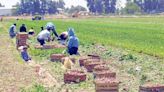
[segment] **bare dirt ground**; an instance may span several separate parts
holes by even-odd
[[[15,46],[12,41],[8,36],[8,35],[1,33],[0,36],[1,40],[0,38],[0,92],[19,92],[17,91],[24,87],[30,86],[33,82],[33,80],[35,80],[34,74],[33,70],[34,72],[33,68],[30,67],[25,64],[24,64],[19,61],[20,59],[18,58],[19,53],[16,51]]]
[[[35,63],[35,61],[31,61],[33,62],[29,64],[24,62],[23,62],[18,51],[17,52],[16,47],[12,38],[11,40],[7,34],[7,28],[5,28],[5,26],[0,24],[0,28],[4,30],[1,31],[0,38],[1,38],[0,41],[1,42],[0,45],[0,92],[20,92],[21,89],[24,89],[32,86],[36,83],[38,83],[42,84],[46,87],[50,87],[55,85],[56,83],[56,81],[52,76],[46,69],[42,68],[42,66]],[[39,65],[39,70],[38,68]]]

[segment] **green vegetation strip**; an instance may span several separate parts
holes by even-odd
[[[152,17],[146,18],[147,17],[143,18],[104,18],[84,19],[57,19],[52,21],[56,26],[57,32],[60,33],[67,30],[68,27],[72,27],[75,28],[78,38],[79,36],[80,42],[81,44],[96,43],[98,43],[104,45],[112,45],[112,46],[124,48],[136,51],[136,52],[145,53],[151,55],[160,57],[164,57],[164,27],[163,20],[164,22],[164,17]],[[44,21],[33,21],[25,20],[21,20],[16,22],[20,25],[24,23],[27,25],[28,29],[33,26],[37,34],[40,30],[40,27],[45,25],[48,20]]]

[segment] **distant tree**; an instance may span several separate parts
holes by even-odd
[[[0,3],[0,7],[5,7],[5,6]]]
[[[96,12],[95,1],[96,0],[87,0],[87,5],[89,9],[90,12],[95,13]]]
[[[103,13],[103,4],[102,0],[95,0],[95,3],[96,13],[101,14]]]
[[[64,6],[65,4],[63,0],[53,1],[55,0],[21,0],[19,4],[17,4],[17,14],[22,14],[27,13],[25,14],[30,14],[34,15],[35,14],[39,14],[44,15],[45,13],[54,14],[58,12],[57,9],[57,8],[61,8],[64,9]]]
[[[108,14],[110,13],[111,6],[110,5],[110,0],[104,0],[105,13]]]
[[[50,14],[54,14],[58,12],[57,9],[57,2],[55,1],[50,0],[52,1],[48,2],[48,13]]]
[[[20,3],[17,2],[16,4],[12,6],[12,14],[15,15],[19,15],[20,11],[19,12],[20,8],[19,5],[20,7]]]
[[[111,13],[115,13],[116,9],[116,0],[111,0]]]
[[[160,12],[162,8],[161,5],[161,3],[164,8],[164,3],[163,4],[160,2],[164,2],[164,1],[164,0],[134,0],[134,4],[135,3],[141,8],[142,12],[147,13],[155,13]]]
[[[87,1],[87,5],[89,9],[90,12],[95,13],[101,14],[106,13],[104,14],[115,13],[116,11],[116,1],[118,0],[85,0]]]
[[[141,9],[136,3],[129,1],[126,3],[126,7],[124,8],[123,9],[126,14],[133,14],[141,12]]]
[[[70,14],[75,13],[82,11],[87,11],[87,9],[79,5],[77,6],[71,6],[71,8],[67,8],[66,11],[66,12]]]
[[[65,6],[65,2],[63,0],[59,0],[57,3],[57,7],[62,9],[66,8],[63,6]]]

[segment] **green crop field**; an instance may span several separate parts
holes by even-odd
[[[17,23],[17,30],[19,30],[20,25],[24,23],[27,26],[28,30],[33,27],[37,35],[40,31],[40,26],[45,26],[47,22],[53,22],[56,26],[57,32],[60,33],[67,30],[70,27],[74,27],[76,34],[80,40],[80,46],[79,51],[81,55],[85,55],[95,53],[101,56],[103,61],[107,63],[110,69],[117,73],[117,77],[120,81],[120,92],[137,92],[140,85],[151,82],[152,83],[159,83],[164,84],[164,66],[163,68],[164,60],[164,17],[146,17],[126,18],[112,17],[110,18],[99,18],[77,19],[58,19],[37,21],[25,20],[8,20],[1,23],[0,28],[7,31],[7,30],[12,23]],[[62,63],[48,62],[49,63],[42,66],[46,69],[54,76],[60,85],[59,87],[49,88],[45,88],[40,84],[33,87],[24,87],[22,92],[27,92],[33,90],[41,90],[38,92],[47,92],[44,90],[49,90],[53,92],[63,92],[62,89],[68,89],[73,90],[69,92],[95,92],[95,87],[93,83],[93,77],[91,73],[87,73],[87,81],[79,84],[63,84],[63,75],[65,71],[62,67]],[[44,62],[49,61],[50,54],[55,53],[62,53],[64,49],[42,50],[34,49],[33,45],[37,44],[36,36],[31,38],[27,41],[30,43],[30,47],[29,52],[32,57],[38,64],[42,64]],[[7,34],[7,32],[1,31],[1,34]],[[77,68],[83,69],[78,66],[74,66]],[[36,91],[31,91],[34,92]]]
[[[159,17],[161,18],[155,17],[150,17],[148,18],[107,18],[87,19],[68,19],[52,20],[52,21],[56,26],[58,34],[59,33],[63,31],[65,31],[70,27],[71,27],[75,28],[78,38],[79,36],[80,42],[81,44],[94,43],[98,43],[104,45],[112,45],[112,46],[124,48],[138,52],[142,52],[151,55],[155,56],[164,57],[164,17]],[[28,28],[33,27],[35,28],[36,32],[40,32],[40,27],[45,25],[47,21],[34,21],[22,20],[17,22],[19,25],[23,23],[25,23],[26,24]]]

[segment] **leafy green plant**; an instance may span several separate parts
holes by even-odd
[[[30,88],[26,89],[21,89],[21,92],[48,92],[48,90],[43,86],[39,84],[36,84]]]
[[[138,59],[131,54],[126,54],[128,55],[122,55],[119,60],[121,61],[125,60],[129,60],[136,61]]]
[[[145,83],[147,79],[147,76],[146,75],[142,75],[140,81],[140,83],[141,85]]]

